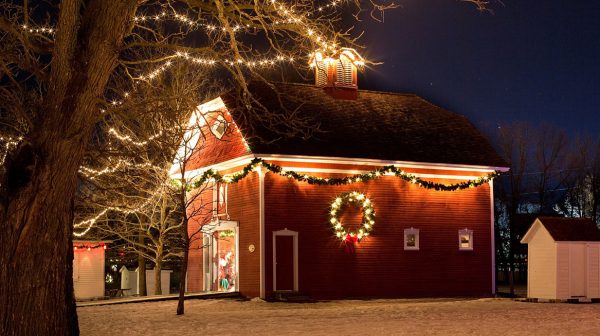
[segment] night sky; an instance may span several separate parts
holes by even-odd
[[[359,88],[386,91],[415,93],[436,104],[466,116],[480,127],[494,127],[515,121],[526,121],[534,124],[547,123],[564,129],[572,135],[585,133],[596,137],[600,135],[600,0],[505,0],[504,6],[494,5],[494,14],[480,13],[471,5],[456,0],[399,0],[403,7],[385,12],[385,22],[380,24],[369,20],[363,21],[366,34],[361,41],[366,48],[364,54],[369,60],[385,62],[381,65],[371,66],[360,76]]]

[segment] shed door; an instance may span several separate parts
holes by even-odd
[[[275,290],[280,291],[294,290],[294,251],[293,236],[276,235],[276,254],[275,258],[276,276],[276,286]]]
[[[570,244],[570,251],[570,296],[573,297],[585,297],[586,293],[585,292],[586,275],[585,268],[585,248],[586,248],[584,244]]]
[[[590,298],[600,298],[600,250],[598,244],[589,244],[587,247],[587,297]]]

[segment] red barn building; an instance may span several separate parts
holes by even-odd
[[[349,52],[334,59],[315,58],[318,85],[252,83],[249,88],[257,103],[275,113],[286,109],[315,122],[318,127],[309,138],[283,137],[257,124],[246,113],[248,105],[239,103],[232,92],[199,106],[196,112],[202,115],[202,127],[212,134],[186,168],[186,175],[199,176],[210,170],[224,177],[214,185],[214,206],[211,219],[199,218],[190,225],[190,232],[197,232],[201,224],[204,238],[195,242],[190,251],[187,291],[238,291],[244,296],[267,298],[280,291],[300,292],[315,298],[470,296],[491,296],[495,289],[493,187],[490,173],[506,170],[506,165],[476,128],[464,117],[434,105],[415,95],[357,90],[355,70],[361,59],[352,59]],[[248,174],[238,176],[245,167]],[[258,157],[266,164],[256,164]]]

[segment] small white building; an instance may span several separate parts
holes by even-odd
[[[121,277],[121,289],[124,290],[124,295],[139,295],[139,276],[138,278],[139,267],[134,271],[130,271],[124,266],[120,269]],[[162,295],[170,294],[170,281],[172,270],[161,270],[161,287]],[[147,295],[154,295],[155,287],[155,269],[146,270],[146,283]]]
[[[73,265],[73,277],[75,298],[78,300],[84,300],[103,297],[105,296],[105,256],[106,242],[100,241],[73,241],[74,254]]]
[[[580,219],[549,217],[538,217],[522,239],[521,243],[528,244],[528,281],[527,296],[530,298],[556,300],[580,299],[585,300],[600,298],[600,231],[591,219]]]

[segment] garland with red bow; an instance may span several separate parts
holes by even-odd
[[[355,191],[341,193],[330,206],[330,222],[335,233],[338,238],[347,243],[352,243],[359,242],[364,238],[368,236],[372,229],[375,222],[375,212],[371,201],[362,193]],[[343,205],[347,203],[357,205],[362,207],[362,223],[359,229],[355,231],[351,230],[346,230],[339,219],[339,214]]]

